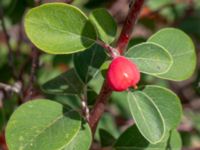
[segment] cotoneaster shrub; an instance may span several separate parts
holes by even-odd
[[[119,95],[126,93],[127,97],[121,100],[126,102],[135,123],[126,130],[116,139],[104,130],[100,130],[102,143],[111,142],[107,144],[115,149],[121,150],[148,149],[165,149],[170,147],[172,149],[181,149],[181,143],[179,135],[176,129],[181,120],[182,110],[179,98],[170,90],[160,86],[154,85],[150,85],[140,86],[140,75],[145,74],[166,80],[179,81],[186,80],[193,74],[196,64],[196,56],[194,46],[189,36],[178,29],[174,28],[164,28],[154,34],[145,42],[132,46],[125,51],[135,22],[144,1],[142,0],[136,0],[131,9],[125,25],[116,46],[112,48],[111,44],[116,40],[117,25],[111,15],[104,9],[98,9],[93,11],[88,17],[80,10],[74,6],[62,3],[51,3],[42,5],[34,8],[27,12],[24,23],[27,36],[28,36],[32,43],[42,51],[49,54],[74,54],[74,68],[45,83],[42,87],[43,92],[52,95],[76,95],[81,101],[81,107],[76,108],[60,104],[52,99],[37,99],[26,103],[21,106],[14,112],[9,121],[6,130],[6,140],[10,150],[89,150],[91,146],[98,122],[103,113],[109,97],[112,91],[120,91]],[[95,89],[90,85],[98,74],[104,76],[105,81],[98,84],[103,86],[100,91]],[[87,94],[90,90],[98,91],[98,95],[94,104],[89,109],[88,104],[89,98]],[[107,69],[106,75],[102,74]]]

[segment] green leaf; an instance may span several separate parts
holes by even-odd
[[[19,0],[21,1],[15,0],[2,0],[0,1],[1,9],[3,9],[4,15],[4,17],[8,17],[10,22],[14,24],[15,24],[20,22],[22,19],[26,9],[29,7],[33,7],[34,5],[34,0]]]
[[[104,49],[100,46],[96,44],[92,46],[92,47],[85,51],[81,53],[78,53],[74,55],[74,63],[76,71],[84,83],[88,83],[88,81],[94,77],[98,72],[100,67],[104,62],[106,59],[106,54]]]
[[[96,39],[96,32],[94,28],[85,15],[77,8],[71,5],[66,4],[62,3],[50,3],[48,4],[44,4],[38,7],[31,9],[27,14],[25,18],[25,29],[28,36],[33,43],[40,49],[47,53],[54,54],[66,54],[73,53],[85,50],[93,44]]]
[[[130,127],[125,131],[122,134],[117,140],[114,146],[116,150],[155,150],[166,150],[167,142],[167,140],[168,136],[167,136],[160,142],[156,144],[152,144],[147,141],[142,135],[136,126],[137,125],[134,125]]]
[[[126,91],[122,92],[112,92],[111,99],[112,104],[116,105],[117,112],[119,112],[119,115],[123,117],[124,118],[129,119],[131,117],[131,113],[130,113],[129,109],[126,109],[129,107],[127,98],[128,92]]]
[[[130,40],[128,44],[127,49],[129,49],[134,46],[138,44],[142,44],[140,43],[146,42],[146,38],[142,37],[135,37],[131,39]]]
[[[170,68],[173,62],[173,61],[170,55],[165,49],[158,45],[153,43],[147,42],[149,43],[144,43],[131,47],[125,55],[127,57],[133,61],[135,63],[136,63],[139,68],[141,72],[148,74],[155,75],[161,74],[167,72]]]
[[[151,1],[147,1],[146,5],[147,5],[148,8],[152,11],[157,11],[158,13],[158,15],[162,16],[163,19],[169,23],[171,23],[177,19],[179,19],[184,16],[185,12],[186,10],[187,12],[188,4],[189,3],[178,3],[178,5],[176,5],[177,3],[173,0],[162,0],[158,1],[155,0]],[[180,24],[182,24],[182,23],[185,19],[182,20]],[[162,8],[164,9],[159,9]],[[188,18],[187,16],[186,18]],[[166,6],[168,7],[165,7]]]
[[[182,146],[182,142],[179,132],[176,130],[172,130],[170,136],[167,147],[168,147],[169,150],[181,150]]]
[[[117,25],[115,21],[112,16],[108,13],[106,9],[102,8],[98,9],[97,9],[93,11],[92,12],[89,17],[89,18],[91,22],[96,28],[100,39],[106,43],[111,43],[115,39],[117,31]]]
[[[172,3],[174,1],[172,0],[163,0],[159,1],[147,1],[147,4],[150,9],[150,10],[154,10],[155,11],[166,5],[168,5]]]
[[[179,24],[179,28],[182,30],[183,30],[189,34],[195,35],[197,37],[195,38],[200,38],[200,15],[196,12],[194,15],[190,16],[189,16],[180,23],[182,24]]]
[[[99,132],[101,144],[102,147],[105,147],[113,145],[114,141],[115,143],[115,138],[107,131],[103,129],[100,129]]]
[[[81,120],[80,115],[76,112],[69,109],[63,108],[62,104],[47,100],[39,99],[26,103],[21,106],[14,112],[9,121],[6,130],[6,141],[8,145],[9,150],[53,150],[64,149],[78,133],[81,125]]]
[[[198,112],[194,111],[190,110],[191,111],[187,111],[186,114],[186,118],[190,118],[188,119],[191,120],[194,128],[199,132],[200,132],[200,112],[196,111]]]
[[[85,122],[83,122],[82,126],[77,135],[70,144],[66,147],[65,146],[65,150],[89,150],[90,148],[90,146],[92,142],[92,136],[91,131],[89,125]]]
[[[141,133],[150,143],[155,144],[159,142],[163,139],[165,132],[165,127],[164,120],[159,110],[151,98],[143,92],[139,91],[135,91],[137,92],[129,92],[128,95],[128,101],[130,110],[136,124],[138,128]]]
[[[163,74],[159,75],[158,76],[158,77],[171,80],[178,81],[184,80],[190,77],[193,73],[195,69],[196,65],[196,57],[194,45],[190,37],[180,30],[172,28],[165,28],[167,29],[163,29],[151,36],[148,41],[151,42],[158,44],[163,47],[172,55],[174,62],[170,70]]]
[[[113,117],[110,113],[104,113],[104,114],[100,120],[97,126],[97,129],[95,135],[95,139],[100,140],[99,130],[102,130],[103,129],[110,133],[114,138],[118,137],[119,135],[119,129],[118,131],[116,123]]]
[[[65,106],[67,106],[75,110],[81,109],[81,100],[79,96],[77,95],[59,95],[51,94],[53,95],[49,94],[45,94],[45,98],[50,99],[61,104]]]
[[[99,73],[88,83],[88,87],[94,91],[94,92],[99,93],[103,84],[104,80],[103,75],[102,77],[101,73]]]
[[[86,4],[85,2],[84,5],[87,9],[91,9],[104,6],[110,2],[107,0],[87,0]]]
[[[81,94],[83,89],[83,84],[77,75],[74,69],[72,69],[54,78],[47,82],[43,85],[42,84],[42,89],[45,93],[59,95],[66,95]]]
[[[10,96],[10,98],[6,97],[8,98],[4,97],[3,100],[3,107],[0,108],[0,135],[3,132],[9,119],[16,107],[18,103],[18,97],[19,99],[18,95],[13,93],[12,95],[12,99]],[[0,91],[0,95],[2,94]]]
[[[153,85],[147,85],[143,91],[145,93],[151,98],[161,113],[164,119],[166,127],[169,130],[176,128],[179,124],[181,120],[182,113],[182,109],[180,101],[176,94],[174,93],[170,90],[163,87],[161,87]]]

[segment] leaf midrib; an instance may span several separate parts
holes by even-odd
[[[136,98],[133,93],[132,95],[131,93],[131,95],[133,98],[136,104],[136,105],[140,111],[139,111],[144,121],[146,127],[149,133],[149,135],[151,135],[150,128],[149,130],[148,125],[143,114],[141,110],[141,108],[137,102]]]
[[[33,144],[33,140],[34,142],[40,134],[41,135],[44,131],[48,129],[53,125],[55,124],[53,123],[55,123],[69,113],[73,111],[71,110],[72,111],[68,111],[60,115],[59,115],[46,126],[37,134],[29,141],[31,143],[26,142],[28,143],[24,145],[22,149],[25,149],[26,150],[26,147],[30,145],[32,142]],[[75,133],[73,137],[72,135],[72,140],[73,138],[74,137],[77,135]],[[76,133],[80,130],[78,129]]]
[[[139,58],[135,58],[131,57],[133,58],[127,57],[132,60],[138,60],[136,59],[143,60],[151,61],[154,62],[152,61],[157,62],[163,62],[167,64],[170,64],[170,61],[166,61],[168,60],[164,61],[166,60],[156,59],[145,58],[141,58],[137,57]]]
[[[89,38],[85,36],[81,36],[77,34],[66,30],[60,29],[58,29],[58,28],[47,23],[38,24],[38,23],[33,21],[29,19],[26,19],[26,21],[32,24],[36,24],[38,26],[45,26],[45,25],[49,27],[49,28],[58,32],[65,33],[70,35],[70,34],[77,37],[81,39],[85,39],[87,41],[96,41],[93,39]]]

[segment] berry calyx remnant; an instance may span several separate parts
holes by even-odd
[[[111,63],[108,69],[107,76],[107,82],[111,89],[115,91],[122,91],[126,90],[130,87],[136,87],[136,84],[139,82],[140,78],[140,74],[139,70],[136,65],[131,61],[126,58],[127,57],[120,56],[116,58],[111,62]]]

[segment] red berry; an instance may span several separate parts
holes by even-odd
[[[123,91],[127,89],[132,86],[134,87],[139,82],[140,78],[140,73],[136,65],[131,61],[124,57],[120,56],[120,57],[115,58],[111,63],[108,69],[107,76],[107,82],[111,89],[115,91]]]

